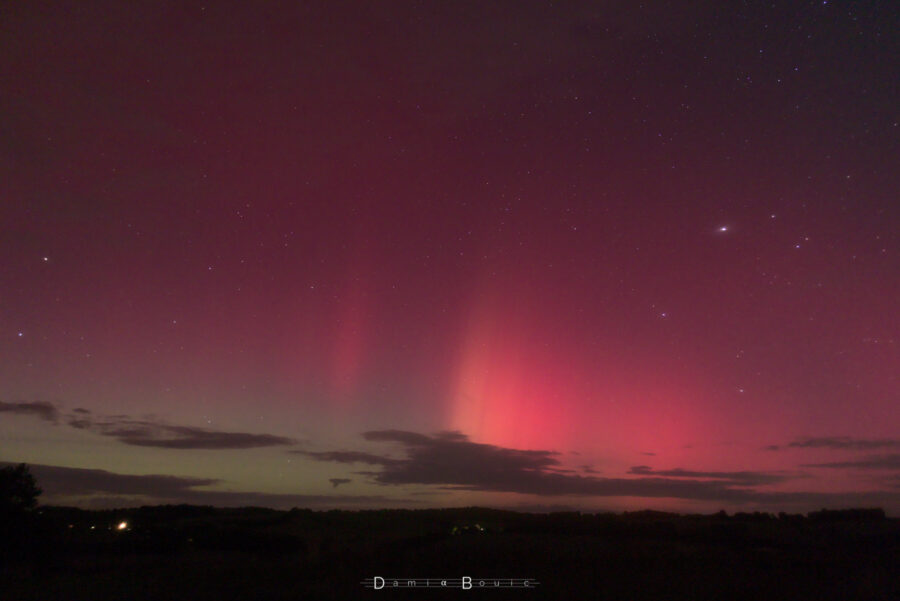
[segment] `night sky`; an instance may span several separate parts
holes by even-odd
[[[829,507],[878,506],[900,515],[900,201],[900,8],[893,2],[643,2],[325,2],[22,2],[0,7],[0,461],[30,463],[48,503],[101,507],[176,502],[326,508],[490,506],[520,509],[799,511]]]

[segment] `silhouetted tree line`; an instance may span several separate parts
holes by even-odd
[[[254,507],[234,508],[182,505],[164,505],[97,511],[36,505],[40,490],[25,465],[3,469],[0,489],[4,531],[0,568],[0,599],[53,598],[107,598],[103,582],[117,581],[116,598],[216,599],[237,598],[353,598],[360,594],[359,579],[376,575],[516,575],[540,577],[555,598],[598,598],[859,599],[899,599],[900,521],[887,518],[881,509],[824,510],[801,514],[750,512],[683,515],[654,511],[637,511],[620,514],[568,512],[534,514],[476,507],[410,510],[316,511],[298,508],[286,511]],[[56,596],[40,597],[42,583],[56,577]],[[135,588],[146,579],[159,588],[149,597]],[[4,580],[19,583],[11,594],[3,594]]]
[[[0,468],[0,512],[5,515],[20,515],[25,512],[33,510],[37,504],[37,498],[43,492],[37,485],[35,479],[25,463],[19,465]]]

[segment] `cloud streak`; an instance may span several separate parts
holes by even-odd
[[[210,478],[196,478],[166,475],[135,475],[121,474],[99,469],[87,469],[35,464],[30,464],[29,468],[44,491],[42,499],[54,502],[77,502],[83,505],[114,507],[152,503],[182,503],[219,506],[262,506],[280,508],[303,507],[367,507],[375,505],[403,505],[419,503],[415,500],[390,498],[376,495],[320,495],[284,494],[221,490],[209,490],[202,487],[224,485],[223,481]],[[0,462],[0,466],[13,465],[8,463]]]
[[[785,445],[767,445],[762,448],[767,451],[780,451],[788,449],[819,449],[843,451],[864,451],[900,449],[900,439],[885,438],[873,439],[864,439],[845,436],[827,436],[823,437],[806,437],[798,438]]]
[[[173,449],[217,450],[228,449],[243,449],[289,445],[295,443],[294,439],[267,434],[217,431],[187,426],[175,426],[151,422],[133,421],[128,420],[112,426],[105,425],[95,430],[106,436],[110,436],[127,445]]]
[[[82,415],[72,416],[67,422],[71,427],[88,430],[104,436],[111,437],[127,445],[171,449],[211,450],[240,449],[291,445],[297,442],[290,438],[272,435],[240,432],[227,432],[189,426],[170,425],[160,421],[148,420],[136,420],[126,416],[116,416],[97,419]]]
[[[50,403],[41,401],[33,402],[4,402],[0,401],[0,413],[9,413],[17,415],[29,415],[37,417],[42,420],[55,423],[59,420],[59,412],[55,406]]]
[[[848,469],[873,469],[900,470],[900,454],[889,454],[885,455],[868,456],[861,459],[850,461],[832,462],[809,464],[804,465],[804,467],[819,468]]]
[[[726,481],[736,485],[750,486],[772,484],[778,483],[797,477],[781,474],[775,474],[766,472],[746,471],[725,472],[713,471],[695,471],[678,468],[666,470],[655,470],[646,465],[630,467],[629,473],[634,475],[667,477],[674,478],[711,479]]]
[[[862,439],[845,436],[834,436],[830,437],[807,437],[798,439],[788,444],[787,448],[813,448],[820,449],[855,450],[900,449],[900,439]]]
[[[205,450],[243,449],[291,445],[297,442],[293,439],[277,435],[240,432],[227,432],[191,426],[172,425],[159,420],[146,419],[142,420],[134,419],[127,415],[94,416],[87,409],[77,408],[63,417],[65,424],[73,428],[90,431],[105,436],[114,438],[127,445],[171,449]],[[0,411],[18,415],[33,415],[43,420],[57,424],[62,414],[56,406],[47,402],[26,402],[14,403],[0,402]]]
[[[352,451],[311,452],[307,451],[295,450],[290,453],[305,456],[321,461],[329,461],[347,464],[361,463],[373,465],[388,465],[396,462],[396,460],[369,453]]]

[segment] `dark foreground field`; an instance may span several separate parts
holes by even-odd
[[[877,511],[819,512],[805,516],[754,514],[683,516],[651,512],[612,514],[526,514],[475,508],[409,511],[314,512],[307,510],[226,509],[186,506],[169,506],[98,512],[46,507],[27,519],[6,520],[0,569],[0,600],[137,600],[320,599],[541,598],[605,600],[680,599],[900,600],[900,524]],[[391,578],[453,578],[474,577],[473,590],[393,590]],[[480,578],[490,587],[494,578],[535,578],[541,583],[531,590],[478,590]],[[387,578],[384,590],[365,590],[360,581],[378,576]]]

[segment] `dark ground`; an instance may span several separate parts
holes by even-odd
[[[98,512],[49,507],[4,522],[3,548],[0,557],[0,600],[202,600],[258,599],[473,598],[631,600],[653,599],[790,600],[900,600],[900,522],[872,509],[792,515],[751,514],[688,516],[651,512],[617,514],[527,514],[476,508],[436,510],[331,511],[247,509],[214,509],[209,507],[165,506]],[[475,590],[390,590],[391,578],[457,578],[473,576]],[[479,578],[535,578],[541,583],[533,590],[477,590]],[[389,578],[385,590],[365,590],[360,581],[377,576]],[[128,530],[114,529],[127,520]]]

